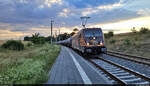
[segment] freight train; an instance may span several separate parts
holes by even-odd
[[[106,53],[107,49],[105,45],[104,39],[104,35],[101,28],[87,28],[80,30],[80,31],[71,37],[67,39],[62,41],[58,41],[57,44],[61,44],[66,46],[68,47],[72,47],[72,48],[77,50],[83,53],[89,53],[93,54],[97,53],[95,54],[99,53],[104,52]]]

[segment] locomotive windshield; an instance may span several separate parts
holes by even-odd
[[[85,30],[84,33],[85,37],[93,37],[102,36],[102,34],[101,30],[97,29],[93,30],[94,29],[88,29],[90,30]]]

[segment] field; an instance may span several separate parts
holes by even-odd
[[[43,45],[33,45],[29,47],[25,46],[25,50],[21,51],[17,51],[9,50],[1,48],[0,49],[0,84],[34,84],[45,83],[48,79],[48,73],[52,65],[55,61],[55,60],[58,55],[60,51],[60,46],[56,45],[45,44]],[[0,41],[2,45],[3,42],[4,41]]]
[[[150,52],[149,54],[150,50],[150,31],[147,31],[149,32],[142,34],[144,33],[129,33],[116,35],[111,38],[107,39],[105,39],[105,40],[108,50],[111,50],[125,53],[134,55],[147,57],[150,58]]]

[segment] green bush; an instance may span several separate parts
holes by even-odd
[[[1,46],[3,47],[1,48],[5,48],[11,50],[16,50],[21,51],[19,50],[24,50],[24,44],[20,41],[13,40],[9,40]]]
[[[112,31],[110,31],[106,34],[104,34],[105,38],[110,38],[114,36],[114,32]]]
[[[45,38],[41,37],[39,39],[39,43],[41,44],[45,44],[46,40],[45,42]]]
[[[32,43],[37,44],[44,44],[46,41],[44,37],[41,37],[39,33],[36,33],[32,35]]]
[[[105,32],[104,36],[107,40],[108,37],[107,32],[106,34]]]
[[[108,34],[109,37],[113,37],[114,36],[114,32],[113,31],[109,31]]]
[[[108,42],[111,44],[113,44],[117,41],[113,39]]]
[[[148,32],[148,28],[142,27],[139,32],[143,34],[147,32]]]
[[[123,43],[125,45],[131,45],[131,41],[129,39],[125,39]]]
[[[33,45],[33,44],[29,42],[30,43],[27,43],[28,48],[29,47]]]

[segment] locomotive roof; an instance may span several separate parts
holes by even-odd
[[[95,29],[93,30],[101,30],[101,28],[84,28],[86,29],[82,29],[77,33],[72,36],[73,37],[74,37],[83,31]]]
[[[86,28],[82,30],[88,30],[91,29],[89,30],[94,29],[100,29],[101,31],[101,28]]]

